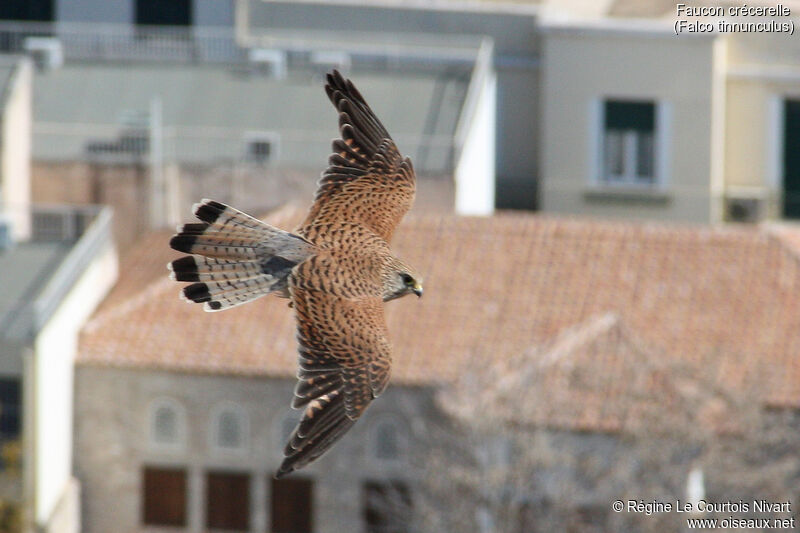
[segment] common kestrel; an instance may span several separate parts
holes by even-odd
[[[292,407],[305,409],[285,448],[283,461],[275,476],[279,478],[316,460],[348,431],[375,398],[385,389],[390,375],[392,356],[382,303],[411,293],[422,296],[421,280],[412,268],[392,254],[388,243],[399,222],[412,205],[415,193],[415,175],[410,159],[401,157],[396,145],[354,85],[335,70],[327,76],[326,92],[339,114],[340,139],[333,140],[333,150],[306,219],[293,233],[281,230],[214,200],[204,200],[192,209],[201,223],[184,224],[170,242],[171,248],[191,254],[168,264],[174,280],[194,283],[184,287],[181,295],[191,302],[203,303],[206,311],[225,310],[271,293],[290,298],[296,319],[299,350],[299,369]]]

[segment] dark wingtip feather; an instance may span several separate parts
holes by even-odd
[[[192,248],[196,241],[197,237],[193,235],[179,234],[175,235],[171,238],[169,243],[171,248],[178,251],[188,253],[192,253]]]
[[[206,203],[207,204],[201,204],[196,208],[195,212],[195,216],[199,219],[209,224],[213,224],[215,222],[222,212],[222,210],[210,204]]]
[[[172,270],[175,281],[182,281],[195,282],[199,281],[199,276],[196,262],[193,256],[185,256],[170,263],[170,270]]]
[[[205,283],[194,283],[183,288],[183,294],[187,299],[199,303],[206,302],[210,302],[211,298],[208,287]]]
[[[328,75],[328,80],[329,84],[338,88],[344,86],[344,78],[340,71],[334,68]]]
[[[178,230],[180,234],[188,234],[199,235],[204,234],[209,227],[209,224],[205,223],[188,223],[180,226]]]
[[[209,224],[213,224],[222,213],[229,207],[224,204],[210,199],[203,199],[201,202],[193,206],[193,212],[197,218]]]
[[[288,464],[288,459],[284,459],[284,460],[278,470],[275,472],[274,477],[276,479],[280,479],[286,476],[294,471],[295,469],[292,464]]]
[[[331,101],[337,106],[337,100],[344,98],[349,98],[351,87],[354,88],[351,82],[344,77],[339,70],[334,69],[326,75],[326,80],[325,91]]]

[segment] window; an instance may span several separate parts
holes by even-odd
[[[251,159],[257,162],[265,162],[269,159],[272,149],[272,143],[266,140],[252,140],[248,146],[250,151],[249,154]]]
[[[221,472],[208,472],[206,476],[206,526],[210,529],[222,529],[238,531],[247,531],[250,526],[250,476],[243,473]]]
[[[245,159],[250,162],[260,165],[267,165],[275,160],[279,144],[279,138],[277,134],[273,132],[250,132],[245,135]]]
[[[603,161],[602,181],[609,184],[646,185],[654,185],[656,181],[656,105],[652,102],[638,102],[607,100],[604,105]]]
[[[372,452],[374,458],[383,461],[399,460],[403,454],[405,446],[405,435],[400,425],[393,417],[380,419],[373,427],[371,434]]]
[[[168,526],[176,526],[181,527],[186,526],[187,482],[186,469],[170,469],[145,467],[143,473],[142,493],[143,511],[143,521],[145,525]]]
[[[283,479],[271,479],[271,533],[311,533],[313,529],[313,480],[300,477],[292,477]]]
[[[213,418],[212,433],[212,441],[213,447],[219,450],[234,451],[241,451],[245,449],[247,445],[248,433],[248,425],[247,416],[240,407],[231,404],[216,408]]]
[[[375,454],[378,459],[395,459],[399,456],[397,429],[394,424],[387,422],[381,422],[376,428]]]
[[[367,533],[405,533],[410,531],[410,524],[412,508],[411,495],[407,485],[400,481],[373,481],[365,482],[363,488],[363,501],[364,519]]]
[[[0,19],[7,20],[41,21],[50,22],[54,20],[53,0],[2,0],[0,3]]]
[[[177,414],[171,407],[163,406],[157,409],[154,415],[154,440],[159,443],[165,443],[167,444],[176,443],[178,439],[177,426]]]
[[[21,396],[20,378],[0,378],[0,439],[5,440],[11,440],[19,438],[20,434]]]
[[[229,448],[241,448],[243,445],[243,422],[236,412],[227,411],[220,414],[218,425],[218,433],[217,442],[220,447]]]
[[[167,398],[163,398],[151,402],[149,413],[149,434],[151,444],[158,447],[180,448],[184,442],[185,428],[185,412],[178,402]]]
[[[183,26],[191,25],[192,21],[192,0],[170,0],[165,2],[164,0],[136,0],[135,24],[140,25],[160,25]]]

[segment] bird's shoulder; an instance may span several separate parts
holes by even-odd
[[[309,224],[297,229],[296,233],[322,249],[338,249],[346,253],[353,249],[361,249],[379,251],[384,248],[388,249],[388,242],[370,228],[361,223],[344,220],[335,220],[329,221],[317,220]]]

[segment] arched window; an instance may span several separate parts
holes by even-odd
[[[297,425],[298,420],[293,417],[288,417],[288,416],[281,421],[280,436],[279,440],[282,445],[286,443]]]
[[[378,424],[375,430],[375,456],[379,459],[396,459],[399,455],[399,450],[397,430],[396,426],[390,422],[383,422]]]
[[[174,409],[168,406],[161,406],[155,411],[154,418],[154,441],[161,444],[176,444],[178,439],[177,422],[177,415]]]
[[[243,450],[247,447],[248,431],[248,422],[247,417],[243,410],[238,406],[234,404],[225,404],[217,407],[214,411],[211,436],[213,447],[220,450],[235,451],[239,451]]]
[[[303,411],[301,410],[293,410],[280,413],[280,416],[273,420],[273,428],[274,442],[278,449],[282,450],[296,427],[302,415]]]
[[[382,418],[373,425],[371,438],[372,444],[372,454],[375,459],[382,461],[396,461],[401,459],[404,453],[407,436],[403,430],[403,425],[393,418]]]
[[[149,436],[149,440],[152,445],[159,447],[179,448],[184,444],[185,436],[185,412],[182,406],[175,400],[168,398],[155,399],[150,405],[148,420]]]

